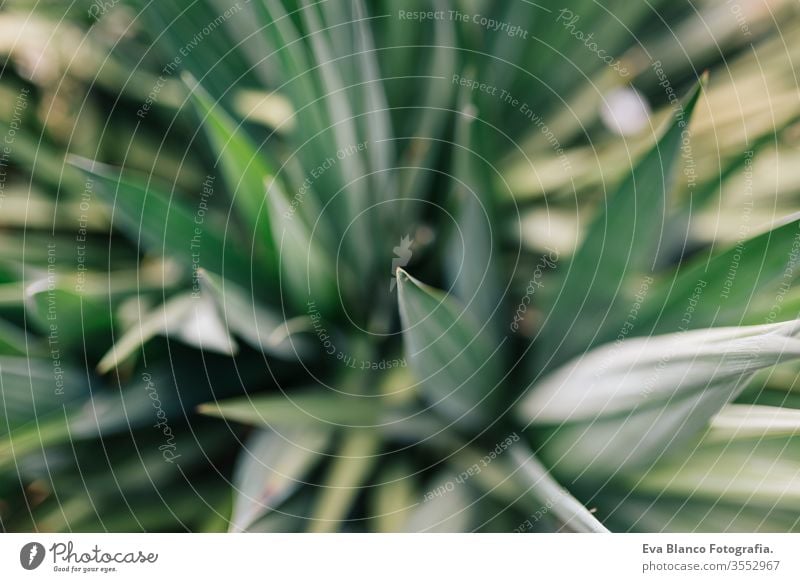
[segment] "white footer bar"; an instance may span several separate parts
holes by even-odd
[[[800,581],[800,536],[781,534],[593,534],[407,534],[333,534],[329,535],[277,534],[0,534],[0,580],[111,580],[115,581],[168,580],[170,576],[189,576],[188,580],[218,580],[233,582],[235,576],[265,580],[312,580],[357,582],[447,580],[491,582],[523,579],[590,580],[749,580]]]

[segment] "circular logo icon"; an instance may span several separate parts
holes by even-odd
[[[27,570],[32,570],[41,565],[45,557],[45,549],[42,544],[35,542],[30,542],[23,546],[20,552],[20,562],[23,568]]]

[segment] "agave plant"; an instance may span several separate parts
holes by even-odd
[[[0,82],[5,145],[0,182],[0,396],[0,525],[7,531],[793,531],[800,517],[800,405],[794,385],[800,349],[799,297],[794,287],[800,253],[800,222],[794,214],[798,87],[791,81],[800,21],[792,2],[743,2],[747,26],[727,7],[668,2],[492,3],[480,0],[291,2],[281,0],[166,2],[117,0],[14,7],[0,13],[0,26],[22,31],[0,47],[7,57]]]

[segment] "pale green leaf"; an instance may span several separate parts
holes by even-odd
[[[412,511],[404,530],[410,533],[454,533],[470,531],[475,522],[475,495],[468,487],[453,485],[458,474],[447,471],[439,474],[428,486],[429,492],[443,492],[438,495],[430,495],[428,500],[421,499],[419,504]]]
[[[706,437],[708,441],[729,440],[739,438],[769,438],[795,435],[800,434],[800,410],[786,407],[774,406],[737,404],[729,404],[718,413],[712,420],[710,430]]]
[[[379,459],[380,438],[377,432],[371,429],[351,429],[342,436],[342,442],[329,466],[325,480],[321,484],[321,490],[312,511],[309,531],[315,533],[347,530],[346,519],[356,499],[362,492],[367,478]]]
[[[295,359],[300,355],[307,352],[310,347],[308,339],[295,334],[310,329],[311,323],[308,317],[301,316],[285,321],[281,320],[279,316],[255,301],[254,297],[243,288],[235,284],[205,270],[200,270],[198,276],[202,289],[214,302],[220,312],[220,316],[231,333],[240,337],[253,347],[266,353],[284,358]]]
[[[397,269],[398,297],[405,347],[410,367],[421,384],[422,392],[432,407],[446,418],[473,429],[493,420],[485,414],[498,399],[503,372],[500,345],[494,346],[482,332],[481,328],[463,306],[453,298],[416,280],[401,269]]]
[[[785,361],[800,358],[800,321],[736,328],[719,328],[628,340],[600,347],[558,369],[532,387],[518,409],[518,417],[533,426],[543,429],[543,444],[541,453],[555,470],[578,477],[613,475],[621,471],[651,466],[667,453],[678,450],[705,428],[713,416],[738,395],[758,370]]]
[[[198,408],[201,413],[259,426],[276,426],[299,425],[312,427],[327,424],[351,426],[370,426],[378,419],[379,405],[374,398],[359,397],[338,393],[305,390],[288,392],[282,395],[271,395],[237,398],[204,404]]]
[[[230,337],[226,328],[210,298],[193,296],[192,293],[183,293],[172,298],[163,304],[142,315],[140,321],[116,340],[114,345],[99,362],[97,368],[99,372],[105,373],[118,366],[132,356],[154,337],[161,335],[184,342],[200,349],[230,355],[234,354],[239,350],[236,342]]]
[[[636,493],[645,493],[688,497],[737,504],[750,507],[760,507],[764,510],[780,509],[797,516],[800,499],[800,457],[797,437],[740,439],[723,442],[704,442],[680,457],[669,459],[657,464],[641,478],[630,479],[626,481]]]
[[[301,427],[278,431],[260,430],[251,435],[240,454],[234,471],[233,484],[235,495],[233,510],[229,529],[234,532],[245,531],[256,521],[286,500],[293,492],[304,485],[303,479],[324,452],[333,432],[329,429]]]
[[[522,446],[518,444],[511,447],[508,453],[517,465],[528,486],[535,497],[542,502],[541,508],[548,507],[563,526],[569,531],[602,533],[608,531],[591,513],[591,512],[558,483],[536,457]]]

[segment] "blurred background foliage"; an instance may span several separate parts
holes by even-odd
[[[510,371],[500,398],[480,404],[494,421],[482,432],[465,423],[454,428],[419,403],[408,367],[364,372],[323,354],[302,290],[310,264],[316,306],[341,352],[373,362],[403,359],[395,296],[387,293],[394,246],[409,233],[416,243],[402,289],[409,323],[434,299],[418,279],[473,303],[481,325],[470,331],[499,345],[483,322],[509,322],[539,260],[549,255],[566,265],[609,198],[667,127],[675,109],[668,91],[683,100],[706,69],[711,74],[691,120],[691,159],[676,160],[678,177],[691,165],[695,183],[671,178],[668,160],[657,176],[667,206],[636,208],[658,217],[659,243],[647,272],[656,276],[742,246],[738,293],[724,314],[711,295],[698,309],[696,327],[764,323],[774,296],[759,292],[760,274],[771,260],[780,274],[794,233],[771,234],[763,251],[753,239],[796,214],[800,189],[798,61],[800,57],[800,8],[794,0],[678,1],[571,0],[567,5],[551,2],[452,0],[301,3],[253,0],[165,0],[5,1],[0,10],[0,131],[7,146],[0,193],[0,525],[7,531],[422,531],[488,531],[586,529],[568,522],[509,455],[502,455],[465,483],[427,501],[520,427],[508,410],[543,371],[613,336],[624,316],[602,324],[594,313],[557,309],[559,289],[604,286],[631,298],[637,285],[576,270],[534,302],[496,367]],[[544,455],[563,485],[612,531],[791,531],[800,516],[796,363],[760,371],[681,461],[662,462],[644,477],[577,482]],[[398,11],[455,10],[521,26],[525,39],[450,19],[415,22],[398,18]],[[736,422],[737,406],[780,408],[782,428],[774,434],[723,431]],[[291,203],[306,174],[342,147],[369,140],[367,154],[348,156],[313,183],[313,192]],[[460,90],[453,74],[503,89],[537,115],[545,127],[487,92]],[[634,335],[675,332],[691,286],[674,301],[675,319],[654,317]],[[201,200],[209,206],[203,222],[202,272],[195,272],[189,242]],[[620,76],[574,35],[583,31],[630,72]],[[792,287],[773,322],[797,318],[800,296]],[[453,252],[454,233],[441,208],[470,236]],[[491,226],[470,218],[475,190]],[[730,260],[717,263],[707,280],[720,282],[728,275]],[[669,289],[643,309],[661,313],[670,300]],[[448,360],[459,386],[470,364]],[[493,361],[475,347],[461,359]],[[575,351],[555,347],[563,337],[575,338]],[[264,205],[264,189],[284,190]],[[367,393],[385,406],[353,398]],[[704,473],[709,464],[721,469],[712,479]]]

